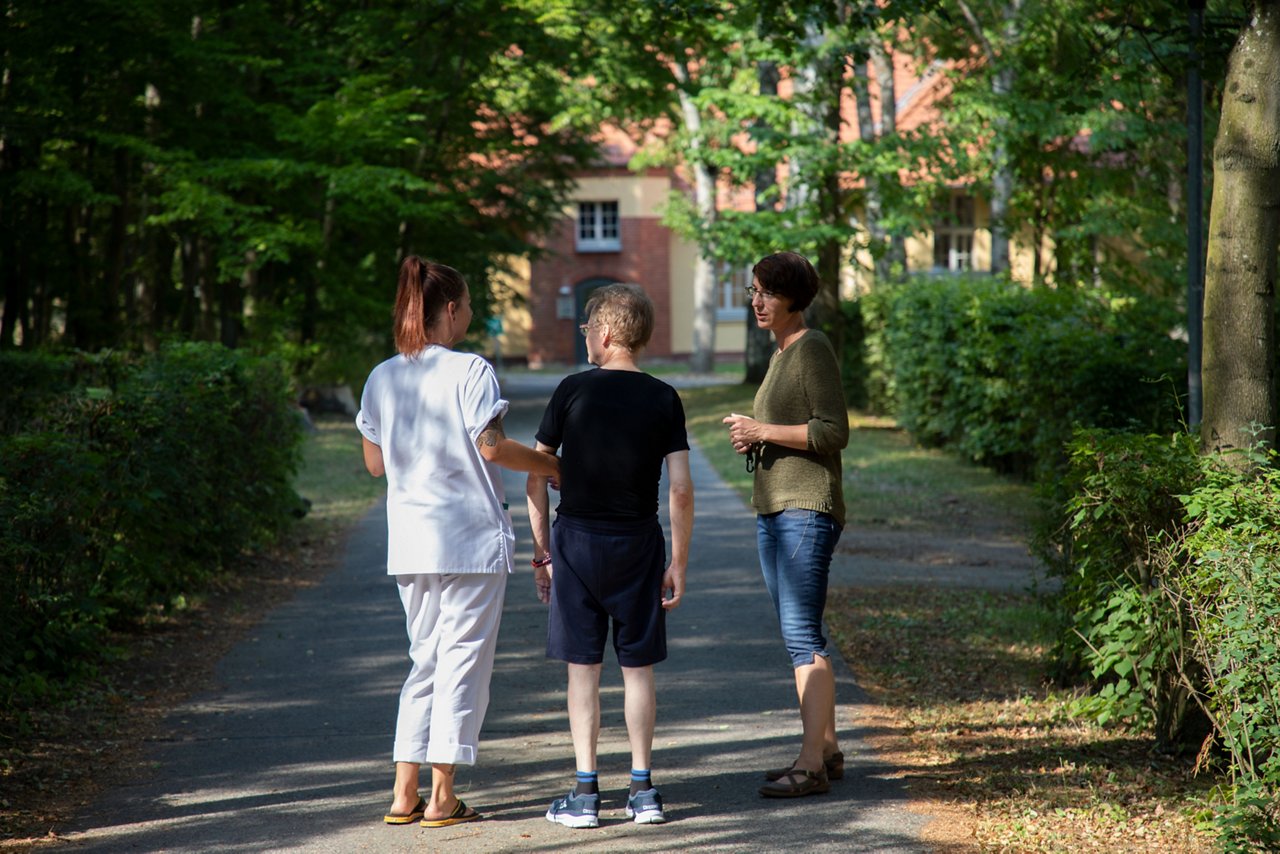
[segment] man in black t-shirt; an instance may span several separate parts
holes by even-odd
[[[599,795],[596,753],[600,723],[599,684],[605,643],[612,623],[613,642],[624,680],[626,718],[632,753],[631,782],[625,814],[641,824],[665,822],[661,798],[651,781],[650,762],[656,712],[653,665],[666,658],[665,612],[678,606],[683,595],[693,512],[693,493],[683,407],[675,389],[638,369],[635,358],[652,335],[654,305],[638,286],[618,284],[596,290],[586,304],[588,322],[582,325],[590,362],[599,369],[568,376],[554,392],[536,435],[538,450],[561,455],[560,500],[551,536],[547,477],[529,476],[527,491],[535,548],[535,583],[540,600],[550,605],[547,657],[568,662],[568,713],[577,764],[577,783],[567,796],[553,800],[546,819],[571,827],[598,827]],[[664,460],[667,466],[672,556],[667,564],[665,539],[657,516],[659,483]]]

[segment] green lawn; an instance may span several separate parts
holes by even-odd
[[[374,500],[385,493],[385,479],[370,477],[363,462],[361,437],[351,418],[327,416],[315,420],[316,431],[308,435],[303,446],[303,461],[294,484],[300,495],[313,503],[307,518],[337,522],[355,522],[369,508]]]
[[[943,451],[916,447],[908,435],[886,419],[867,416],[850,410],[851,442],[843,454],[847,519],[849,525],[878,525],[898,529],[963,531],[996,516],[1005,526],[1026,527],[1034,501],[1030,486],[969,463]],[[745,471],[744,460],[730,447],[722,418],[732,412],[751,415],[756,386],[736,384],[682,390],[689,430],[718,472],[745,498],[750,496],[751,476]]]

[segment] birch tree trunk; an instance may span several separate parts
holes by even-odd
[[[715,345],[715,280],[712,247],[706,239],[699,241],[699,252],[694,275],[694,311],[690,368],[695,373],[711,373],[714,369]],[[697,215],[704,229],[716,219],[716,192],[714,175],[702,159],[702,119],[697,106],[688,90],[690,76],[688,68],[681,62],[674,62],[673,66],[683,120],[690,140],[688,161],[693,171]]]
[[[893,55],[885,47],[878,34],[873,31],[871,35],[871,57],[880,89],[881,115],[879,138],[896,135],[896,89],[893,66]],[[877,278],[889,279],[895,268],[905,275],[906,270],[906,258],[905,237],[900,234],[887,234],[882,225],[878,225],[883,239],[887,237],[888,245],[877,271]],[[895,173],[889,180],[900,181]]]
[[[1019,17],[1024,0],[1011,0],[1001,9],[1002,23],[999,47],[994,43],[967,1],[959,0],[958,5],[993,71],[992,88],[996,111],[992,132],[992,167],[989,229],[991,237],[991,274],[999,274],[1009,269],[1009,245],[1007,216],[1014,185],[1013,171],[1008,156],[1008,119],[1003,105],[1012,94],[1016,78],[1014,66],[1000,55],[1012,50],[1020,38]]]
[[[1214,149],[1214,174],[1206,265],[1203,326],[1203,355],[1204,413],[1202,423],[1202,447],[1207,451],[1247,447],[1259,441],[1275,447],[1277,404],[1276,396],[1274,300],[1280,239],[1280,0],[1256,0],[1250,21],[1240,35],[1229,60],[1220,125]],[[1255,436],[1255,425],[1264,429]]]
[[[990,202],[991,274],[998,274],[1007,271],[1010,267],[1007,216],[1014,185],[1011,165],[1008,158],[1007,131],[1008,119],[1001,113],[995,121],[996,127],[992,176],[992,192]],[[993,91],[998,100],[1007,98],[1012,91],[1014,74],[1013,69],[1006,66],[998,72],[993,83]]]

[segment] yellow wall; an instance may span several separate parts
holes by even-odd
[[[494,276],[495,294],[500,306],[498,314],[503,324],[503,334],[497,338],[503,359],[527,356],[531,321],[525,302],[528,298],[530,278],[530,262],[526,256],[506,256],[501,261],[510,269],[510,273]],[[486,342],[485,353],[490,356],[495,355],[492,342]]]
[[[671,348],[673,353],[689,353],[692,349],[692,320],[694,313],[693,280],[697,257],[697,245],[673,235],[670,254],[671,316]]]
[[[672,312],[672,341],[671,348],[674,355],[689,355],[692,351],[694,303],[693,278],[698,255],[697,245],[672,234],[670,261],[671,302]],[[717,322],[715,336],[715,353],[741,353],[745,348],[745,317]]]
[[[620,217],[659,217],[659,209],[667,200],[671,186],[670,178],[662,176],[622,175],[602,177],[584,177],[579,180],[565,208],[565,216],[576,219],[575,204],[580,201],[605,201],[618,200]]]
[[[718,322],[716,329],[715,353],[742,353],[745,349],[746,343],[746,318],[744,316],[737,319]]]

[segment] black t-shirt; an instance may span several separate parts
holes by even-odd
[[[558,386],[549,403],[535,438],[544,445],[561,450],[561,500],[556,512],[574,517],[604,520],[639,520],[656,516],[662,463],[668,454],[689,449],[682,403],[673,387],[643,372],[596,369],[568,376]]]

